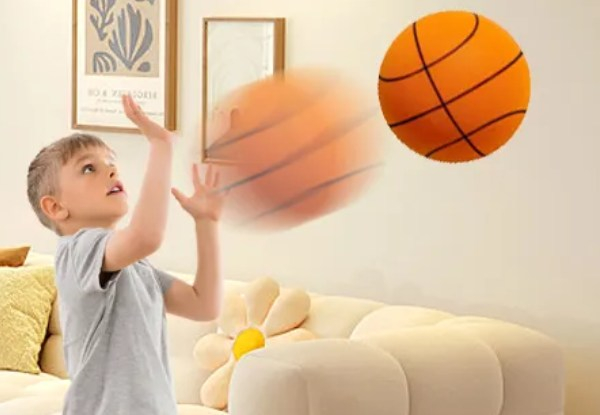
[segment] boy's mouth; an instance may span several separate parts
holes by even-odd
[[[122,183],[120,182],[116,182],[109,190],[107,194],[107,196],[109,196],[115,194],[123,193],[124,192],[124,188]]]

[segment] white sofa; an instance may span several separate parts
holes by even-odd
[[[250,352],[238,362],[231,381],[228,412],[234,415],[563,415],[565,374],[562,352],[555,340],[533,330],[505,322],[478,317],[458,316],[432,309],[393,305],[353,298],[311,294],[310,316],[301,325],[317,335],[319,339],[284,345],[276,345]],[[40,359],[40,365],[44,373],[37,375],[0,371],[0,415],[54,415],[60,413],[64,395],[69,385],[64,367],[57,307],[54,308]],[[198,323],[168,315],[170,355],[180,415],[223,415],[223,413],[203,406],[200,401],[200,388],[209,375],[195,364],[192,351],[199,338],[218,329],[215,322]],[[242,290],[246,283],[226,280],[225,289],[232,292]],[[30,254],[28,264],[46,263],[53,259],[48,256]],[[176,274],[180,278],[191,281],[192,275]]]

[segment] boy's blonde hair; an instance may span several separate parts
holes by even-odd
[[[62,138],[47,146],[41,149],[29,166],[27,178],[27,193],[29,201],[37,217],[43,225],[57,233],[59,233],[55,225],[43,212],[40,205],[40,201],[43,196],[57,196],[60,190],[58,177],[61,167],[68,163],[72,158],[82,150],[95,147],[105,148],[112,151],[101,139],[93,135],[81,133],[76,133]]]

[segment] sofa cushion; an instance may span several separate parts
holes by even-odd
[[[0,266],[19,267],[23,265],[25,261],[30,250],[30,246],[22,246],[18,247],[0,248]]]
[[[358,342],[381,348],[392,356],[401,365],[410,386],[410,414],[467,414],[488,415],[504,413],[509,414],[541,414],[549,412],[503,412],[503,375],[496,354],[482,341],[474,335],[436,324],[413,327],[407,327],[392,331],[383,331],[361,338]]]
[[[311,303],[311,309],[308,317],[302,325],[302,327],[312,332],[319,338],[348,338],[358,323],[362,320],[364,316],[386,305],[385,304],[370,300],[337,296],[324,296],[314,297]]]
[[[25,265],[54,265],[54,256],[51,254],[46,254],[30,251],[28,255],[26,260]]]
[[[44,395],[23,396],[15,398],[6,402],[0,403],[0,413],[3,415],[60,415],[63,404],[63,397],[49,394],[42,394]]]
[[[37,375],[6,371],[0,371],[0,414],[5,415],[60,415],[64,403],[64,399],[70,385],[70,381],[61,379],[44,373]],[[198,405],[178,404],[178,415],[224,415],[223,412],[214,410]]]
[[[38,375],[34,375],[25,373],[4,370],[0,370],[0,403],[4,402],[19,396],[24,389],[37,384],[46,382],[59,380],[57,377],[44,373]],[[0,415],[4,413],[0,411]]]
[[[394,331],[405,328],[432,325],[454,317],[452,314],[438,310],[413,306],[387,306],[380,308],[365,316],[356,326],[349,338],[356,339],[387,331]]]
[[[0,267],[0,334],[0,369],[10,370],[36,374],[41,372],[38,362],[41,347],[46,335],[52,303],[56,295],[56,288],[54,282],[54,269],[50,266],[25,266],[16,268],[8,267]]]
[[[225,413],[221,411],[216,410],[199,405],[193,405],[183,404],[178,406],[178,415],[225,415]]]
[[[230,411],[235,414],[336,415],[392,414],[409,415],[409,387],[402,368],[390,355],[379,348],[344,339],[319,339],[314,341],[275,346],[255,351],[241,360],[231,382],[231,393]],[[415,411],[410,414],[426,414]]]
[[[64,395],[68,389],[70,382],[44,373],[37,375],[7,371],[0,371],[0,414],[5,415],[52,415],[61,411],[63,404]]]
[[[519,413],[530,414],[553,414],[557,407],[562,408],[564,404],[564,397],[563,390],[565,379],[563,353],[556,341],[544,334],[515,324],[490,318],[474,316],[461,316],[456,318],[445,320],[439,323],[439,327],[463,331],[480,339],[495,353],[502,371],[503,381],[503,412],[511,414]]]
[[[45,373],[51,374],[60,378],[65,379],[69,378],[66,369],[66,365],[64,360],[63,345],[63,337],[60,335],[50,335],[44,343],[40,356],[40,369]]]
[[[58,306],[59,302],[57,297],[53,304],[48,329],[48,336],[43,345],[40,357],[40,367],[42,371],[65,379],[68,378],[63,352],[63,339],[59,322],[59,315]]]
[[[53,303],[53,305],[49,322],[48,331],[49,335],[58,335],[62,334],[59,317],[59,302],[57,297]]]

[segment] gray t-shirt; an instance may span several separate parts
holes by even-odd
[[[98,228],[85,228],[72,235],[59,238],[55,260],[57,285],[59,297],[59,314],[64,340],[64,355],[68,372],[72,382],[65,399],[64,415],[175,415],[177,410],[167,350],[166,322],[163,295],[173,281],[173,277],[155,268],[146,260],[139,261],[111,275],[106,285],[101,286],[100,277],[106,243],[113,230]]]

